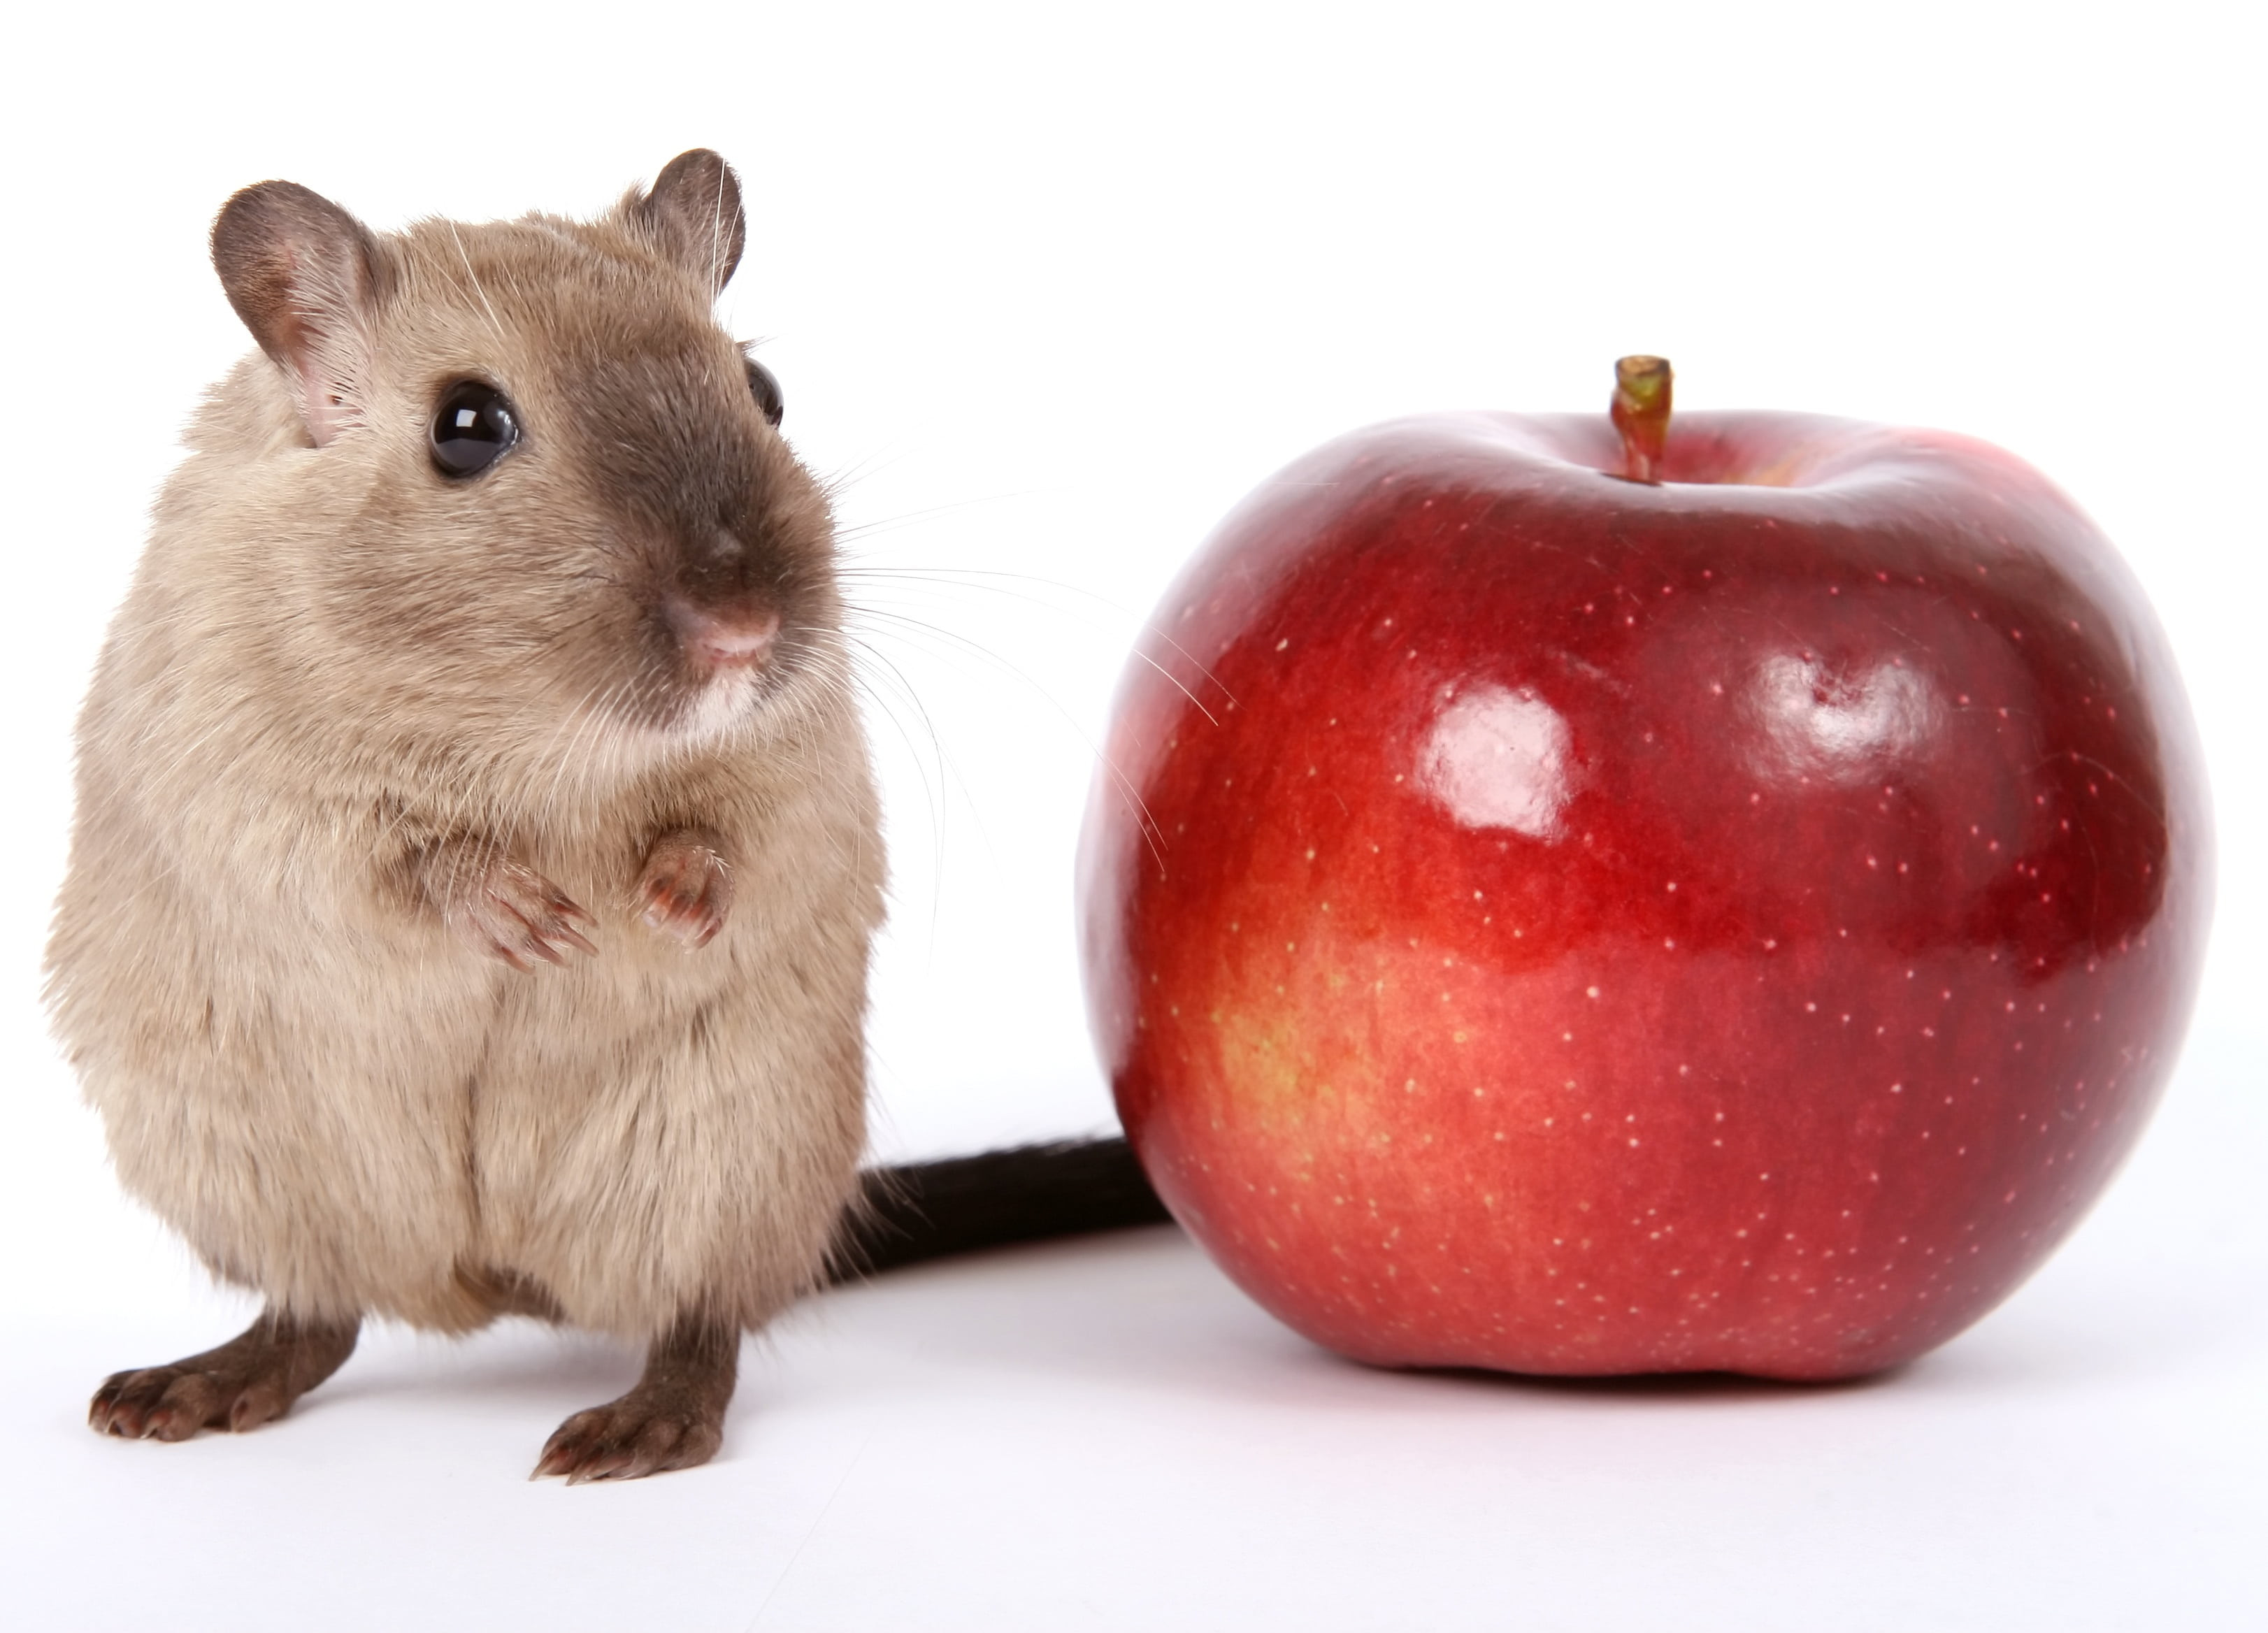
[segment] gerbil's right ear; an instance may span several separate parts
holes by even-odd
[[[321,446],[358,414],[357,385],[365,371],[381,265],[375,239],[367,228],[338,206],[294,182],[267,181],[242,189],[228,201],[215,221],[210,239],[213,261],[231,304],[260,345],[297,383],[302,416],[315,445]]]
[[[624,202],[624,214],[638,226],[657,248],[703,283],[712,297],[721,291],[735,268],[746,245],[746,225],[740,188],[734,173],[718,153],[697,148],[680,155],[663,168],[649,192],[631,194]]]

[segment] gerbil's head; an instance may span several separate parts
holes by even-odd
[[[747,232],[734,173],[712,151],[691,151],[594,223],[541,217],[478,226],[429,220],[384,236],[297,184],[264,182],[231,198],[212,230],[213,259],[232,303],[276,369],[255,371],[252,439],[251,503],[227,518],[240,542],[230,558],[269,580],[276,651],[309,695],[344,699],[408,740],[444,737],[462,748],[509,759],[608,747],[616,761],[719,739],[840,681],[840,612],[828,503],[781,437],[778,386],[713,320],[711,305],[741,257]]]

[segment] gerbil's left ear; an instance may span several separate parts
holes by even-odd
[[[649,192],[633,194],[625,202],[625,213],[666,256],[703,283],[712,296],[720,291],[731,276],[745,247],[746,228],[739,184],[733,170],[717,152],[697,148],[676,157],[661,171]]]
[[[337,205],[297,183],[269,180],[237,192],[220,210],[211,231],[211,255],[229,300],[261,346],[296,384],[301,414],[313,444],[321,446],[359,414],[358,393],[369,362],[370,332],[385,266],[370,230]]]

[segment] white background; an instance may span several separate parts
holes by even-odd
[[[0,1569],[14,1615],[40,1628],[2239,1628],[2266,1620],[2268,1371],[2264,872],[2261,133],[2257,9],[2230,5],[954,6],[425,4],[63,10],[11,24],[2,87],[8,626],[0,644],[9,866],[0,882]],[[519,1481],[552,1422],[626,1383],[632,1357],[519,1327],[458,1347],[383,1333],[282,1427],[174,1448],[100,1442],[77,1419],[101,1372],[204,1346],[244,1319],[115,1189],[38,1012],[38,952],[67,832],[69,719],[188,407],[247,345],[203,259],[210,214],[238,185],[289,176],[388,226],[414,216],[593,210],[696,143],[737,164],[752,202],[751,249],[725,309],[784,380],[798,448],[847,487],[887,775],[896,879],[873,1029],[882,1154],[939,1151],[1108,1124],[1079,1009],[1070,926],[1070,855],[1108,694],[1138,618],[1215,518],[1280,462],[1352,424],[1434,407],[1598,408],[1617,354],[1670,355],[1683,407],[1780,407],[1954,427],[2013,447],[2060,481],[2125,549],[2174,636],[2208,746],[2223,842],[2215,951],[2190,1050],[2155,1131],[2098,1215],[2030,1289],[1940,1355],[1868,1387],[1801,1393],[1727,1384],[1554,1387],[1364,1373],[1313,1351],[1247,1305],[1170,1232],[924,1272],[818,1302],[754,1351],[722,1462],[636,1488],[567,1490]]]

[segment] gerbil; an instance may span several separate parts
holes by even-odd
[[[53,1020],[106,1127],[119,1176],[224,1278],[265,1296],[260,1320],[217,1350],[109,1379],[90,1411],[98,1430],[166,1441],[269,1421],[346,1359],[365,1314],[459,1334],[519,1311],[648,1342],[644,1377],[622,1398],[571,1416],[544,1446],[537,1474],[624,1478],[705,1461],[717,1449],[740,1337],[823,1280],[864,1138],[864,1021],[869,940],[883,913],[877,798],[848,674],[828,497],[780,435],[778,389],[711,317],[746,237],[738,183],[717,154],[692,151],[597,221],[427,222],[381,235],[305,188],[268,181],[232,197],[212,229],[215,267],[259,347],[214,390],[195,418],[79,718],[77,825],[47,960]]]

